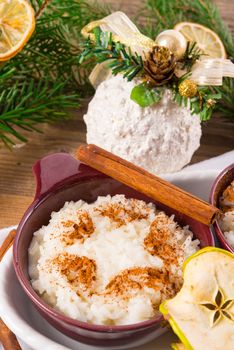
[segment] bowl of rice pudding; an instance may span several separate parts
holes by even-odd
[[[21,285],[35,307],[48,322],[64,334],[86,344],[114,349],[128,348],[143,344],[157,337],[166,331],[165,323],[158,309],[160,303],[166,299],[174,296],[179,290],[182,284],[181,268],[185,259],[202,247],[215,245],[213,236],[208,227],[157,202],[121,183],[81,163],[68,154],[60,153],[50,155],[37,162],[34,167],[37,184],[35,199],[26,212],[19,224],[13,250],[15,271]]]
[[[223,213],[222,217],[214,223],[214,228],[218,238],[222,247],[234,253],[234,163],[233,163],[222,171],[218,176],[215,181],[211,190],[210,199],[211,204],[221,208]]]

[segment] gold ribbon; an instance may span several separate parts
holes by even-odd
[[[149,50],[155,45],[155,41],[151,39],[140,33],[140,32],[133,22],[131,21],[125,13],[118,11],[100,20],[94,21],[88,24],[82,29],[81,33],[85,38],[89,38],[93,41],[95,41],[95,35],[91,32],[95,27],[100,27],[102,31],[111,32],[113,41],[122,43],[130,47],[133,52],[137,52],[139,55],[143,55],[143,52],[147,52]],[[91,73],[89,79],[94,88],[96,88],[103,81],[107,79],[112,75],[107,62],[100,63],[102,64],[97,64]]]
[[[155,45],[155,41],[154,41],[141,33],[140,32],[133,22],[129,19],[127,15],[122,12],[118,11],[108,16],[103,18],[102,20],[94,21],[88,24],[82,29],[81,34],[86,38],[90,37],[91,40],[95,41],[95,37],[93,33],[90,32],[96,27],[100,27],[102,31],[111,32],[113,41],[122,43],[128,46],[135,52],[142,54],[143,50],[144,52],[149,50]]]
[[[100,20],[91,22],[84,27],[81,32],[84,37],[86,38],[90,37],[91,40],[95,41],[95,36],[91,32],[95,27],[100,27],[102,31],[111,32],[112,34],[113,41],[122,43],[130,47],[132,51],[142,55],[150,50],[156,44],[155,41],[142,34],[131,20],[122,12],[118,11]],[[234,77],[234,65],[229,59],[207,58],[200,58],[192,68],[191,73],[191,79],[199,85],[222,85],[223,76]],[[107,67],[108,63],[104,62],[104,63],[96,65],[89,78],[91,83],[95,88],[103,81],[111,76],[111,70]]]

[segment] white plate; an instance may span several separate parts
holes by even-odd
[[[0,316],[7,325],[17,336],[20,341],[23,350],[91,350],[96,347],[84,345],[65,336],[56,330],[45,321],[39,314],[24,293],[19,284],[14,272],[12,261],[12,250],[10,249],[3,259],[0,265]],[[211,185],[218,174],[217,171],[195,171],[193,172],[186,172],[182,174],[178,174],[165,176],[165,178],[182,188],[208,201]],[[152,342],[134,349],[137,350],[167,350],[171,349],[170,345],[172,341],[175,341],[175,337],[172,332],[168,332]],[[0,230],[0,238],[2,238]]]

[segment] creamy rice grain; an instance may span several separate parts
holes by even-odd
[[[229,186],[225,189],[220,199],[220,206],[223,212],[223,216],[219,222],[221,228],[228,243],[234,248],[234,179]]]
[[[89,204],[81,200],[77,202],[67,202],[60,211],[52,213],[49,224],[35,232],[29,250],[29,270],[32,286],[43,299],[54,308],[75,319],[95,324],[114,325],[132,324],[150,319],[158,313],[158,305],[167,298],[174,296],[182,285],[181,268],[185,259],[198,250],[199,240],[192,240],[193,236],[188,227],[181,228],[174,220],[173,216],[169,217],[163,212],[157,211],[154,204],[134,199],[128,199],[123,195],[99,197],[95,203]]]

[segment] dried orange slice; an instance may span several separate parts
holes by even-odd
[[[35,16],[34,11],[30,4],[25,0],[1,0],[0,3],[0,61],[5,61],[11,58],[17,54],[21,50],[28,40],[33,32],[35,27]]]
[[[198,47],[204,54],[214,58],[226,58],[226,54],[224,46],[221,40],[217,34],[213,31],[206,27],[197,23],[187,22],[182,22],[175,25],[174,29],[182,33],[187,40],[191,42],[196,42]]]

